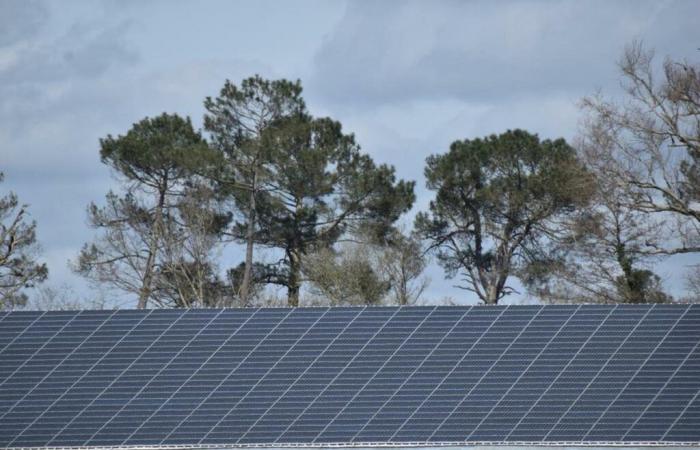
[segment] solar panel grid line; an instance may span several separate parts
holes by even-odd
[[[160,443],[167,441],[171,437],[173,433],[192,417],[201,407],[205,403],[211,398],[214,394],[243,363],[250,354],[261,345],[265,338],[263,338],[248,354],[248,355],[237,364],[236,367],[231,370],[228,375],[222,378],[216,387],[212,388],[192,410],[166,435]],[[262,311],[262,308],[257,308],[239,327],[226,341],[227,342],[238,336],[238,332],[244,329],[247,324]],[[280,325],[282,321],[280,321],[277,326],[271,329],[266,336],[268,336]],[[286,318],[291,312],[291,311],[284,317]],[[223,344],[219,349],[223,348]]]
[[[669,327],[666,333],[662,339],[660,339],[652,351],[648,352],[647,356],[642,363],[637,368],[624,387],[620,389],[614,399],[610,402],[584,435],[583,440],[587,437],[598,424],[600,421],[621,396],[623,392],[627,389],[651,358],[653,354],[657,351],[669,335],[673,329],[682,319],[688,312],[691,309],[688,307],[675,321],[673,325]]]
[[[10,407],[4,414],[0,415],[0,420],[1,420],[13,411],[16,405],[17,405],[24,401],[28,396],[54,373],[63,361],[65,361],[75,353],[86,340],[90,338],[98,330],[96,329],[86,337],[81,344],[73,348],[64,358],[61,363],[57,363],[41,380],[37,382],[33,388],[27,392]],[[82,313],[82,311],[80,311],[69,321],[60,329],[62,330]],[[106,324],[109,319],[117,313],[115,309],[99,326]],[[28,428],[39,420],[43,416],[43,412],[31,423],[26,427]],[[18,368],[14,373],[7,377],[8,380],[14,376],[17,372]],[[44,348],[49,342],[48,340],[41,348]],[[31,356],[27,361],[28,363],[31,359]],[[54,337],[59,335],[57,333]],[[36,355],[40,350],[35,353]]]
[[[29,324],[19,333],[4,347],[0,351],[0,356],[2,356],[3,352],[10,348],[12,344],[31,328],[31,326],[42,318],[46,313],[44,310],[43,312],[35,317],[33,321]],[[4,382],[0,382],[1,387]],[[9,313],[7,316],[9,317]]]
[[[347,369],[373,340],[381,333],[402,308],[398,307],[394,311],[386,320],[382,326],[374,333],[341,369],[335,375],[328,383],[326,383],[322,390],[299,414],[282,432],[274,442],[277,443],[281,437],[285,435],[305,414],[311,407],[315,405],[317,401],[328,389]]]
[[[369,384],[376,376],[377,373],[382,370],[404,345],[420,328],[433,313],[437,308],[437,306],[430,311],[410,333],[393,352],[364,384],[353,396],[345,405],[341,410],[337,412],[333,418],[327,422],[325,426],[311,442],[315,442],[333,423],[347,408],[366,388]]]
[[[642,447],[664,448],[668,449],[677,447],[697,448],[700,442],[692,441],[647,441],[639,440],[622,442],[618,441],[592,441],[588,442],[574,441],[552,441],[548,442],[532,441],[514,441],[510,442],[496,441],[435,441],[428,443],[421,441],[407,441],[398,443],[381,441],[314,443],[316,444],[294,442],[286,443],[282,446],[274,443],[245,443],[233,445],[191,444],[176,444],[154,445],[150,444],[90,447],[78,446],[26,447],[6,447],[5,450],[211,450],[273,448],[278,450],[289,448],[361,448],[365,449],[376,448],[417,448],[482,447],[507,447],[518,448],[541,447],[546,448],[553,447],[596,448],[603,447],[636,449]]]
[[[116,376],[112,379],[110,383],[105,387],[96,395],[59,430],[52,439],[47,442],[47,446],[49,445],[66,430],[89,408],[111,387],[138,361],[141,359],[142,355],[155,345],[159,338],[175,325],[182,318],[184,314],[182,314],[160,333],[159,337],[153,340],[146,349]],[[115,342],[111,349],[107,352],[93,365],[92,370],[111,353],[117,348],[119,344],[125,340],[128,336],[149,318],[153,315],[155,310],[149,310],[131,329],[130,333],[124,333],[120,339]],[[86,371],[84,377],[91,372]]]
[[[508,434],[504,437],[504,441],[507,441],[524,420],[534,409],[560,378],[577,358],[581,352],[609,319],[613,313],[618,308],[615,304],[604,318],[587,338],[585,341],[568,361],[564,367],[560,370],[551,383],[550,382],[538,399],[533,402],[528,410],[511,429]]]
[[[505,353],[509,350],[515,341],[527,330],[530,325],[539,315],[543,310],[542,305],[538,310],[536,314],[533,315],[516,336],[499,355],[497,359],[493,363],[482,375],[463,397],[462,400],[453,407],[450,413],[445,416],[438,426],[436,426],[426,441],[430,441],[440,430],[447,421],[453,415],[476,388],[487,376],[501,359]]]
[[[597,372],[595,376],[590,380],[577,396],[575,400],[571,403],[564,413],[560,415],[556,422],[552,425],[546,435],[541,440],[546,441],[551,434],[561,422],[563,418],[567,416],[574,406],[590,388],[604,370],[618,353],[620,350],[634,333],[640,325],[650,314],[655,309],[653,304],[635,324],[629,332],[616,348],[614,352],[608,357],[606,361]]]
[[[488,334],[491,329],[504,313],[508,310],[509,306],[505,306],[501,311],[493,320],[490,324],[479,336],[470,347],[452,367],[448,373],[444,375],[442,379],[432,390],[411,413],[408,417],[389,438],[388,441],[392,442],[406,425],[425,404],[428,400],[432,398],[437,391],[444,383],[464,361],[471,352],[480,342],[483,337]]]
[[[199,442],[200,443],[206,440],[209,435],[222,423],[229,417],[235,408],[245,400],[248,396],[274,369],[292,350],[313,328],[332,308],[327,308],[322,314],[318,316],[311,326],[309,326],[303,334],[298,337],[295,341],[285,352],[282,356],[278,358],[275,362],[265,373],[229,410],[225,415],[218,420],[202,438]],[[287,315],[284,320],[280,321],[279,325],[291,316]]]
[[[122,405],[111,418],[102,425],[86,442],[87,446],[104,429],[123,411],[128,407],[130,403],[140,395],[143,391],[147,389],[150,384],[171,365],[174,360],[185,351],[192,342],[205,331],[207,326],[213,322],[225,311],[221,309],[209,319],[205,326],[192,336],[187,343],[180,348],[172,358],[171,361],[164,365],[134,394],[130,400]],[[129,440],[147,420],[144,420],[138,428],[133,431],[125,440],[125,442]],[[184,318],[189,310],[187,310],[180,318]],[[161,403],[161,409],[162,407],[164,403]],[[153,416],[154,412],[149,418]]]
[[[41,313],[14,313],[0,322],[0,345],[24,334],[0,361],[0,379],[12,372],[51,337],[52,341],[0,390],[0,404],[25,399],[0,424],[0,447],[66,450],[149,450],[176,448],[333,447],[478,445],[610,445],[631,447],[636,443],[700,443],[700,307],[675,305],[520,306],[485,307],[372,308],[290,312],[279,309],[210,311],[175,311],[75,312],[51,312],[27,331]]]
[[[680,413],[674,420],[660,439],[660,441],[665,441],[669,433],[671,433],[676,426],[685,415],[688,410],[700,397],[700,389],[698,389],[696,393],[689,400]]]
[[[0,380],[0,388],[9,380],[20,370],[27,365],[32,358],[43,350],[50,340],[51,338],[49,338],[40,346],[34,351],[32,355],[27,357],[14,371],[3,380]],[[18,339],[26,332],[30,330],[33,325],[43,318],[46,312],[44,312],[28,325],[26,327],[23,332],[17,335],[4,349],[9,349],[12,344]],[[54,333],[53,337],[61,331],[70,321],[70,320]],[[2,352],[0,352],[0,356],[2,356]],[[0,415],[0,420],[2,417]]]
[[[287,387],[283,393],[279,395],[273,403],[268,408],[241,436],[237,441],[237,443],[244,439],[246,436],[279,402],[304,376],[309,370],[326,352],[348,329],[362,313],[362,312],[366,310],[367,306],[365,306],[358,310],[357,314],[353,317],[315,358],[311,363],[307,365],[303,372]]]
[[[6,378],[0,382],[0,388],[4,385],[6,381],[12,379],[38,355],[52,342],[54,338],[60,334],[66,327],[82,313],[82,310],[76,314],[72,315],[66,322],[38,347],[38,349],[34,351],[32,355],[26,359],[10,374]],[[29,395],[35,387],[26,392],[17,400],[0,416],[0,421],[4,419],[9,414]],[[44,376],[41,381],[45,380],[47,376]],[[44,317],[43,313],[40,317]],[[26,329],[30,329],[29,325]],[[36,323],[35,320],[32,324]]]
[[[660,389],[656,393],[646,406],[641,412],[636,419],[621,438],[624,442],[625,439],[639,422],[644,415],[659,397],[680,370],[687,362],[690,358],[700,346],[700,339],[694,346],[687,354],[681,363],[677,365],[672,373]],[[681,414],[679,417],[683,416]],[[700,393],[700,390],[697,391]]]
[[[427,448],[484,447],[541,448],[539,447],[549,448],[553,447],[596,448],[602,447],[639,449],[639,447],[672,448],[678,447],[689,448],[697,448],[699,443],[695,441],[629,441],[625,442],[615,441],[593,441],[589,442],[573,441],[552,441],[548,442],[532,441],[515,441],[511,442],[495,441],[446,441],[427,442],[421,441],[409,441],[398,443],[379,441],[373,441],[353,443],[340,442],[324,443],[287,443],[281,448],[278,444],[262,443],[245,443],[233,445],[187,444],[116,446],[101,446],[98,450],[210,450],[272,448],[279,450],[287,448],[362,448],[366,449],[375,448]],[[96,450],[96,447],[66,446],[60,447],[12,447],[5,450]]]
[[[464,311],[457,321],[453,325],[443,336],[423,359],[405,379],[398,388],[395,389],[393,393],[377,410],[369,419],[362,428],[361,427],[349,441],[354,441],[372,421],[391,401],[402,388],[406,385],[416,372],[417,372],[423,367],[425,363],[434,353],[434,352],[456,328],[472,309],[471,307]]]
[[[561,325],[557,331],[547,342],[530,362],[517,378],[510,386],[505,393],[502,394],[499,399],[483,417],[480,422],[476,425],[472,431],[465,439],[468,441],[473,435],[497,408],[528,371],[549,347],[552,342],[558,337],[561,332],[575,316],[581,308],[579,304],[574,311],[575,312],[569,314],[565,322]]]
[[[221,349],[237,336],[238,331],[244,327],[260,308],[257,308],[255,312],[254,312],[245,320],[223,340],[216,350],[212,352],[209,356],[201,365],[201,366],[191,373],[187,380],[186,380],[171,393],[168,398],[164,400],[158,409],[157,409],[145,420],[139,426],[125,441],[127,441],[145,425],[148,423],[151,418],[158,414],[160,410],[174,398],[175,398],[182,388],[184,386],[192,380],[206,365],[210,360],[216,356]],[[222,312],[226,310],[223,308]],[[177,427],[173,428],[177,430]]]
[[[181,420],[179,424],[172,429],[170,433],[164,438],[162,442],[168,440],[176,430],[190,418],[196,412],[200,409],[205,402],[209,400],[216,391],[227,382],[230,378],[247,360],[272,334],[292,313],[293,309],[290,308],[286,315],[273,327],[270,330],[246,355],[229,373],[228,375],[221,379],[217,386],[211,390],[187,416]],[[259,312],[263,310],[259,308],[246,322],[246,323],[252,319]],[[201,438],[199,442],[200,443],[205,438]]]
[[[3,323],[4,320],[10,315],[8,311],[0,311],[0,327],[2,327]],[[4,347],[0,347],[0,353],[3,351]]]

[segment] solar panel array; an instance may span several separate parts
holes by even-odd
[[[0,447],[211,445],[366,443],[527,442],[631,442],[635,441],[700,442],[700,306],[675,305],[581,306],[532,306],[498,307],[403,307],[47,312],[17,312],[0,314]]]

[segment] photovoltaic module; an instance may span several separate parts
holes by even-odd
[[[618,444],[651,443],[700,444],[700,305],[534,305],[530,306],[367,307],[85,311],[0,313],[0,448],[40,447],[205,446],[227,447],[265,445],[464,445],[516,443]]]

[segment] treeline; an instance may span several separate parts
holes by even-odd
[[[524,130],[453,142],[445,153],[432,155],[426,160],[425,179],[433,198],[427,210],[418,212],[411,230],[400,224],[415,202],[415,182],[398,179],[392,166],[376,163],[335,119],[314,117],[303,100],[301,82],[251,77],[237,84],[227,81],[217,96],[204,99],[204,130],[195,130],[189,118],[170,113],[143,119],[122,135],[109,135],[100,140],[100,158],[117,176],[120,185],[102,201],[88,205],[88,221],[98,234],[72,262],[72,269],[98,287],[132,297],[139,307],[186,307],[249,306],[274,303],[274,288],[284,288],[287,304],[411,304],[420,301],[429,280],[422,273],[433,255],[451,281],[476,294],[483,303],[495,304],[513,292],[515,279],[532,295],[546,302],[649,302],[692,301],[700,298],[700,267],[688,268],[688,297],[675,299],[665,292],[653,265],[668,255],[700,252],[700,67],[686,62],[667,59],[657,71],[652,53],[635,44],[628,48],[620,63],[626,96],[616,101],[600,95],[583,99],[584,125],[574,141],[542,139]],[[47,279],[47,267],[38,261],[34,226],[12,192],[0,200],[0,304],[7,308],[27,303],[26,289]],[[233,246],[243,249],[244,259],[235,267],[222,267],[222,256]]]

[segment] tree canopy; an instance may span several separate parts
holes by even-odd
[[[545,257],[546,239],[557,232],[556,219],[587,204],[590,180],[574,149],[562,139],[541,141],[537,136],[522,130],[512,130],[499,135],[454,142],[446,154],[433,155],[428,158],[425,173],[428,188],[436,192],[435,199],[429,203],[429,212],[421,212],[416,219],[416,226],[450,276],[460,275],[465,283],[459,286],[476,293],[484,303],[494,304],[514,290],[507,282],[510,275],[518,276],[528,265]]]
[[[301,82],[252,76],[237,83],[227,80],[216,96],[204,99],[203,132],[195,129],[190,119],[167,113],[137,122],[125,134],[100,140],[100,158],[119,177],[119,189],[108,192],[104,205],[89,204],[89,223],[99,231],[96,239],[83,247],[74,269],[95,283],[138,297],[138,306],[188,307],[222,305],[251,306],[269,300],[277,287],[286,290],[287,305],[298,306],[303,293],[313,303],[324,297],[333,304],[416,303],[425,290],[427,256],[434,255],[449,279],[459,278],[458,287],[471,291],[484,303],[494,304],[516,291],[518,282],[541,301],[576,302],[669,302],[675,299],[664,291],[662,274],[653,264],[666,256],[700,251],[700,69],[692,63],[668,59],[657,68],[652,54],[636,42],[627,49],[620,63],[625,92],[621,102],[599,95],[583,99],[584,119],[573,146],[562,139],[544,139],[520,128],[482,137],[454,141],[446,152],[427,157],[424,173],[432,199],[425,210],[416,212],[413,230],[399,231],[398,222],[413,208],[415,181],[399,179],[393,166],[376,162],[335,118],[314,116],[305,103]],[[25,222],[25,213],[12,193],[0,203],[4,242],[12,229],[27,237],[27,250],[35,249],[34,224]],[[12,292],[45,279],[45,268],[28,255],[24,264],[29,272],[16,271]],[[688,290],[697,292],[697,267],[688,274]],[[233,244],[245,246],[243,261],[231,259]]]
[[[379,235],[387,233],[401,214],[409,210],[414,200],[414,183],[396,179],[393,167],[375,164],[369,156],[362,153],[353,136],[343,133],[340,123],[328,118],[315,118],[306,114],[279,120],[263,134],[263,143],[272,155],[269,166],[271,173],[265,194],[260,200],[259,226],[254,239],[261,245],[282,250],[284,254],[280,264],[268,268],[277,274],[276,281],[288,288],[288,303],[297,306],[301,284],[301,258],[308,252],[333,245],[343,234],[361,227]]]
[[[207,173],[233,202],[232,215],[236,218],[231,233],[234,239],[247,245],[242,276],[237,289],[242,304],[248,304],[253,274],[255,233],[259,226],[257,219],[258,209],[257,200],[263,191],[267,190],[271,175],[272,152],[262,141],[262,136],[272,124],[284,117],[294,116],[305,112],[301,83],[284,80],[267,80],[257,75],[243,80],[238,86],[227,79],[217,98],[206,97],[204,104],[207,111],[204,117],[204,125],[211,139],[213,154],[212,162]]]
[[[211,198],[191,200],[206,190],[193,175],[191,168],[207,151],[206,143],[200,134],[193,129],[191,122],[176,115],[163,114],[154,118],[147,118],[135,124],[125,135],[114,137],[110,135],[101,140],[101,159],[121,177],[123,193],[108,192],[105,206],[90,204],[88,208],[89,224],[100,231],[96,241],[84,245],[74,269],[95,283],[138,295],[138,308],[145,308],[150,301],[160,305],[186,306],[207,304],[213,300],[211,286],[218,284],[212,265],[208,258],[210,250],[216,241],[206,238],[217,233],[228,221],[226,216],[213,214],[203,208]]]

